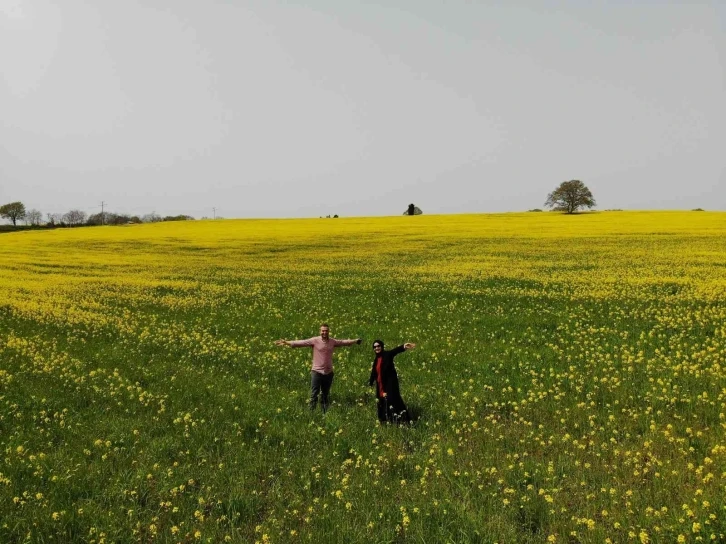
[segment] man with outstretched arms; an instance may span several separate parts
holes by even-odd
[[[329,337],[329,324],[323,323],[320,327],[320,335],[312,338],[301,340],[290,340],[280,339],[274,343],[279,346],[288,346],[292,348],[311,347],[313,353],[311,373],[311,384],[310,409],[314,410],[317,405],[319,393],[322,393],[322,399],[321,406],[323,413],[327,410],[329,395],[333,380],[333,352],[336,347],[347,346],[361,343],[361,338],[340,340]]]

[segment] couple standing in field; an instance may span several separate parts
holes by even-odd
[[[374,358],[368,385],[376,386],[378,420],[382,423],[388,422],[407,423],[411,420],[400,393],[398,379],[393,358],[400,353],[415,348],[415,343],[406,343],[388,351],[384,350],[384,343],[378,339],[373,342]],[[318,402],[318,396],[322,393],[321,406],[324,413],[327,409],[330,389],[333,381],[333,352],[336,347],[349,346],[363,342],[360,338],[342,340],[329,337],[330,327],[324,322],[320,327],[320,335],[304,340],[278,340],[274,343],[279,346],[287,346],[292,348],[311,347],[313,354],[311,377],[310,409],[314,410]]]

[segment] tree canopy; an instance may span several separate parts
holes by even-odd
[[[408,206],[407,210],[402,214],[404,215],[420,215],[423,213],[421,209],[416,206],[413,203]]]
[[[37,226],[41,225],[42,221],[42,214],[39,210],[35,209],[31,209],[26,212],[25,219],[26,223],[33,226]]]
[[[75,209],[71,210],[62,216],[63,222],[70,226],[79,226],[83,224],[87,220],[87,215],[84,211]]]
[[[18,201],[10,203],[0,206],[0,217],[12,220],[13,226],[17,226],[17,220],[24,218],[26,214],[26,210],[24,204]]]
[[[569,214],[575,213],[579,209],[583,207],[591,208],[597,204],[591,192],[581,180],[572,180],[563,182],[552,192],[550,192],[544,205],[556,211],[562,211]]]

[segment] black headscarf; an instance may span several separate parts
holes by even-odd
[[[378,344],[380,345],[382,350],[384,349],[384,342],[381,340],[374,340],[374,343],[373,341],[372,346],[376,344]]]

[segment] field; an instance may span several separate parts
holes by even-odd
[[[568,216],[552,213],[337,219],[213,221],[19,232],[0,237],[0,542],[130,542],[501,543],[704,542],[726,539],[726,212],[605,212]],[[378,426],[373,389],[367,386],[375,338],[391,347],[410,340],[418,347],[396,358],[402,393],[417,421],[410,427]],[[363,338],[363,345],[337,349],[331,408],[326,415],[308,410],[310,351],[275,346],[273,340],[314,337],[321,322],[329,322],[334,338]]]

